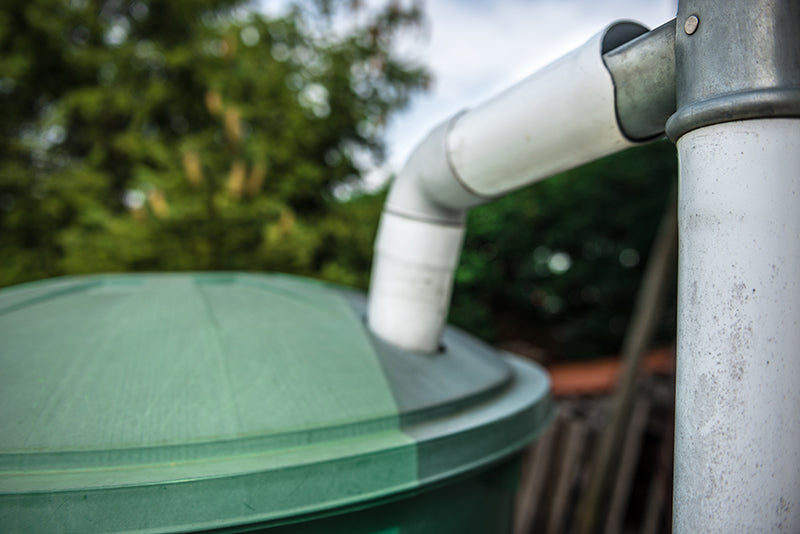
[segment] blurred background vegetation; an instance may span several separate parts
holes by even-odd
[[[365,168],[383,157],[386,121],[432,82],[426,69],[397,55],[397,36],[423,22],[422,6],[391,1],[366,16],[348,17],[362,9],[356,1],[319,0],[298,5],[282,17],[267,17],[242,0],[4,0],[0,20],[0,286],[59,275],[98,272],[194,270],[283,271],[366,289],[375,233],[385,191],[368,193],[360,187]],[[652,241],[676,172],[674,146],[661,142],[601,160],[473,210],[457,278],[451,320],[491,342],[540,347],[551,357],[589,357],[618,351]],[[660,334],[665,341],[672,336],[671,305],[667,306]]]

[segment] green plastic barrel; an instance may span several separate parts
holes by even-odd
[[[405,352],[376,340],[364,326],[365,301],[361,294],[287,275],[215,274],[108,275],[59,278],[0,290],[0,531],[5,532],[181,532],[192,531],[379,534],[505,532],[510,530],[520,450],[535,439],[551,420],[553,411],[546,374],[534,364],[498,352],[455,329],[446,329],[441,352],[429,356]]]

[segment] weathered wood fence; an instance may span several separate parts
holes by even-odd
[[[668,534],[671,530],[674,381],[673,376],[658,374],[641,377],[637,385],[632,410],[624,431],[624,437],[612,465],[608,466],[601,505],[593,531],[598,534]],[[610,416],[610,395],[558,398],[558,411],[556,421],[548,430],[524,455],[523,470],[518,498],[515,534],[574,534],[577,530],[576,513],[593,467],[592,462],[601,432],[608,424]]]

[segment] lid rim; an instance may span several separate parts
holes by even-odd
[[[0,475],[0,500],[26,499],[25,515],[31,514],[25,526],[44,519],[68,526],[70,518],[91,517],[91,508],[86,503],[112,509],[122,500],[142,510],[130,510],[126,517],[137,518],[164,498],[163,491],[170,491],[170,500],[189,503],[199,491],[227,498],[231,502],[216,502],[216,506],[223,509],[238,503],[240,491],[230,491],[231,487],[281,487],[280,473],[291,481],[298,471],[318,473],[317,483],[326,485],[332,469],[339,477],[348,476],[362,485],[365,480],[380,480],[385,458],[415,449],[418,460],[417,472],[394,478],[392,484],[369,487],[348,495],[308,502],[316,494],[306,487],[306,498],[277,510],[222,516],[215,510],[216,519],[198,522],[193,506],[172,506],[170,512],[184,517],[162,518],[162,522],[147,531],[178,532],[200,527],[206,529],[282,521],[290,517],[315,513],[374,500],[425,487],[471,472],[500,461],[521,449],[537,437],[554,417],[554,405],[548,393],[546,376],[539,366],[511,356],[505,356],[515,372],[514,383],[497,398],[463,411],[456,418],[446,417],[401,429],[400,433],[386,432],[373,443],[374,448],[354,450],[352,444],[366,444],[364,438],[306,446],[321,454],[318,460],[249,472],[233,473],[227,467],[219,470],[224,474],[206,477],[131,483],[126,485],[87,487],[84,480],[80,486],[54,491],[52,482],[47,489],[13,492],[2,480],[10,475]],[[54,497],[72,502],[63,518],[49,508]],[[502,439],[475,440],[476,436],[498,437],[498,427],[518,431],[509,441],[507,431]],[[124,525],[115,517],[114,531],[139,532],[134,524]],[[460,454],[453,454],[454,447],[467,440],[470,447],[461,447]],[[331,456],[331,447],[337,445],[344,454]],[[45,477],[46,473],[30,473],[19,477]],[[90,532],[88,524],[80,524],[75,529]],[[272,451],[259,456],[279,456],[282,451]],[[196,467],[199,463],[189,463],[179,467]],[[167,469],[157,465],[158,471],[163,474]],[[300,453],[308,460],[308,449]],[[251,455],[250,460],[257,461],[259,455]],[[65,476],[63,471],[51,476]]]

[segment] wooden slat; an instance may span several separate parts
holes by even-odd
[[[644,523],[642,529],[642,534],[659,534],[661,518],[664,513],[671,514],[670,504],[671,496],[668,491],[671,486],[671,481],[673,470],[674,429],[672,424],[674,415],[663,424],[664,431],[661,439],[658,464],[656,472],[650,485],[648,499],[646,506]],[[668,526],[672,522],[668,520]],[[670,531],[669,527],[665,531]]]
[[[546,484],[551,463],[552,446],[557,432],[556,426],[554,423],[539,439],[536,444],[527,454],[517,499],[517,511],[514,530],[515,534],[530,534],[535,520]]]
[[[619,534],[622,530],[625,514],[630,498],[634,477],[639,461],[644,433],[650,413],[651,403],[648,395],[637,395],[632,412],[618,464],[619,468],[615,477],[612,496],[609,507],[605,530],[605,534]]]
[[[581,467],[580,460],[583,455],[587,430],[585,423],[578,421],[567,422],[565,439],[562,446],[564,453],[558,468],[558,476],[554,490],[553,502],[549,512],[547,534],[562,534],[567,520],[567,513],[574,513],[569,501],[575,485],[576,475]]]

